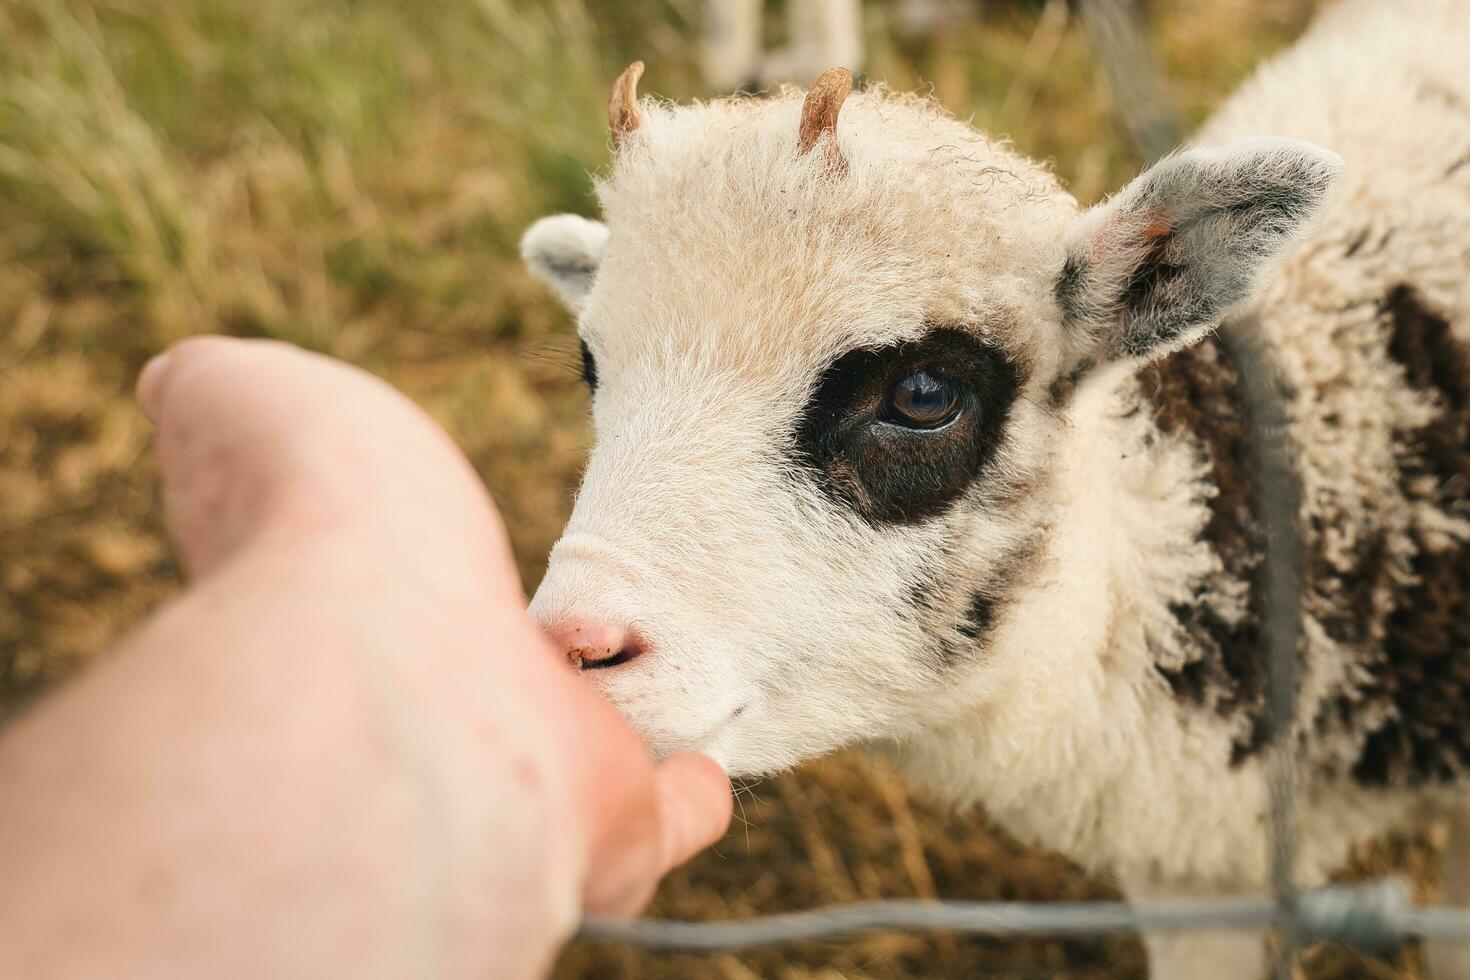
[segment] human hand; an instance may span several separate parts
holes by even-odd
[[[299,975],[382,973],[523,976],[542,970],[580,909],[631,914],[645,903],[660,875],[718,837],[730,819],[729,783],[710,759],[675,756],[656,768],[622,719],[567,667],[528,620],[500,521],[473,471],[443,433],[407,400],[365,373],[282,345],[208,338],[183,343],[149,366],[139,384],[139,400],[156,427],[168,522],[193,585],[110,658],[20,722],[0,742],[0,785],[16,797],[0,806],[0,861],[20,871],[0,893],[0,922],[11,921],[25,967],[48,965],[47,891],[66,909],[65,926],[89,923],[94,940],[67,951],[79,973],[101,964],[113,976],[177,966],[181,972]],[[139,899],[137,881],[167,880],[167,909]],[[108,806],[108,834],[72,818]],[[6,855],[6,842],[24,841],[28,853]]]
[[[192,574],[203,575],[243,546],[294,548],[302,529],[337,535],[390,561],[402,586],[422,596],[417,615],[455,629],[457,643],[475,647],[537,702],[560,739],[558,764],[577,790],[577,811],[588,851],[584,901],[590,911],[633,913],[645,904],[659,878],[717,838],[729,821],[728,782],[709,759],[677,755],[655,769],[633,733],[611,707],[577,679],[529,621],[502,524],[476,475],[440,429],[411,403],[376,379],[332,361],[279,345],[207,338],[178,346],[150,367],[138,383],[143,411],[156,423],[171,532]],[[342,612],[371,618],[382,613],[370,605]],[[453,607],[486,615],[455,620]],[[441,679],[459,689],[462,681],[451,670]]]

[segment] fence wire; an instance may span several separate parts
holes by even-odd
[[[1009,936],[1134,933],[1202,929],[1279,929],[1289,923],[1303,940],[1331,939],[1368,951],[1392,949],[1407,938],[1464,938],[1470,935],[1470,911],[1414,907],[1407,884],[1396,878],[1363,884],[1335,886],[1302,893],[1286,908],[1272,898],[1230,897],[1181,899],[1162,904],[1132,904],[1124,902],[1013,902],[904,899],[835,905],[811,910],[712,923],[665,920],[621,920],[589,916],[583,923],[578,938],[608,940],[671,951],[716,952],[805,941],[830,940],[858,933],[901,930],[940,931]]]
[[[1273,930],[1277,938],[1272,968],[1277,980],[1292,980],[1296,953],[1304,943],[1328,938],[1367,952],[1389,950],[1411,938],[1470,941],[1470,909],[1415,907],[1406,884],[1397,878],[1301,891],[1293,878],[1295,847],[1295,720],[1297,653],[1299,649],[1302,545],[1298,521],[1300,493],[1287,439],[1284,388],[1252,316],[1226,322],[1216,337],[1237,366],[1250,438],[1252,474],[1264,532],[1263,580],[1265,588],[1262,640],[1267,663],[1266,710],[1270,736],[1269,762],[1270,895],[1181,899],[1158,904],[1115,902],[984,902],[905,899],[856,903],[714,923],[643,919],[628,921],[588,915],[581,924],[578,939],[611,941],[668,951],[718,952],[804,941],[818,941],[875,931],[942,931],[1003,936],[1133,933],[1203,929]],[[1083,0],[1078,5],[1079,19],[1109,84],[1115,109],[1141,158],[1150,163],[1180,145],[1183,134],[1130,0]]]

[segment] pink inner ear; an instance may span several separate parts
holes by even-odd
[[[1144,230],[1143,235],[1150,240],[1154,240],[1165,237],[1172,233],[1174,227],[1172,223],[1166,219],[1160,218],[1150,223]]]

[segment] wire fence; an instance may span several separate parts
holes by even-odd
[[[1335,886],[1303,892],[1287,907],[1270,898],[1235,897],[1180,899],[1164,904],[1132,904],[1124,902],[981,902],[904,899],[834,905],[812,910],[713,923],[649,920],[621,921],[592,916],[584,921],[578,938],[611,940],[673,951],[716,952],[812,940],[828,940],[857,933],[900,930],[936,930],[1005,936],[1132,933],[1201,929],[1254,929],[1291,927],[1300,939],[1331,939],[1368,951],[1390,950],[1407,938],[1470,938],[1470,912],[1413,906],[1407,885],[1395,878],[1363,884]]]
[[[588,915],[582,922],[577,938],[607,940],[668,951],[717,952],[803,941],[829,940],[858,933],[901,930],[942,931],[1008,936],[1131,933],[1210,929],[1273,930],[1278,940],[1273,949],[1272,976],[1292,980],[1297,950],[1305,943],[1327,939],[1369,952],[1389,950],[1412,938],[1470,941],[1470,909],[1415,907],[1406,883],[1394,878],[1301,891],[1294,880],[1296,775],[1294,745],[1297,653],[1300,637],[1302,545],[1298,520],[1300,492],[1290,455],[1280,378],[1251,316],[1243,316],[1223,325],[1216,337],[1236,363],[1242,382],[1242,407],[1249,426],[1252,475],[1265,533],[1263,643],[1267,664],[1266,712],[1271,742],[1268,759],[1270,855],[1270,895],[1181,899],[1157,904],[1117,902],[982,902],[905,899],[856,903],[715,923],[647,919],[626,921]],[[1098,63],[1107,76],[1115,109],[1141,157],[1150,163],[1180,144],[1183,133],[1129,0],[1083,0],[1077,11]]]

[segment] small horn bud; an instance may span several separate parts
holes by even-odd
[[[824,134],[829,137],[826,150],[829,169],[834,173],[846,172],[846,163],[837,144],[836,127],[841,108],[852,87],[852,75],[847,68],[835,67],[822,73],[811,86],[804,101],[800,123],[798,145],[801,154],[809,152],[820,140]]]
[[[641,119],[637,105],[637,84],[646,67],[642,60],[634,62],[625,69],[613,85],[609,101],[609,123],[615,152],[620,150],[628,137],[640,127]]]

